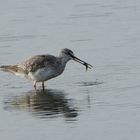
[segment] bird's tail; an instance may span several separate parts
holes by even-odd
[[[18,66],[16,65],[2,65],[4,66],[0,66],[0,70],[8,72],[15,74],[18,70]]]

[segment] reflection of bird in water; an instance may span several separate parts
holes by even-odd
[[[10,72],[16,75],[28,78],[29,79],[34,81],[34,86],[36,90],[36,82],[42,82],[42,87],[44,90],[44,81],[46,81],[55,77],[63,73],[64,70],[67,62],[70,60],[74,60],[86,66],[86,71],[88,68],[92,68],[92,65],[89,64],[85,62],[74,56],[74,53],[70,50],[66,48],[64,49],[62,49],[58,57],[56,57],[52,55],[37,55],[30,58],[19,64],[15,65],[8,65],[0,66],[0,69],[4,71]]]
[[[71,105],[69,101],[68,103],[68,99],[65,98],[65,96],[64,92],[56,90],[45,90],[45,94],[43,95],[39,93],[43,91],[37,90],[37,94],[36,95],[32,94],[35,92],[33,91],[29,92],[25,95],[19,96],[13,97],[15,98],[10,98],[6,99],[5,104],[5,105],[4,109],[9,110],[25,110],[31,112],[33,115],[38,116],[41,118],[56,117],[63,115],[66,118],[73,118],[77,117],[78,114],[76,109],[74,108],[76,107],[72,107],[72,103]]]

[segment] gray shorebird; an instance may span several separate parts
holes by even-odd
[[[44,90],[44,81],[46,81],[53,78],[58,76],[63,73],[64,70],[67,62],[70,60],[74,60],[86,66],[86,71],[89,67],[91,69],[92,67],[93,66],[76,57],[73,52],[69,49],[66,48],[61,50],[59,55],[58,57],[51,55],[36,55],[27,59],[24,61],[18,64],[14,65],[6,65],[0,66],[0,69],[3,71],[9,72],[19,76],[21,76],[31,80],[34,81],[34,88],[36,88],[36,82],[42,82],[42,87]]]

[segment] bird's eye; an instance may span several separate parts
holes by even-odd
[[[70,56],[72,56],[72,54],[70,52],[66,53]]]

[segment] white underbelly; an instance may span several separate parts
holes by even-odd
[[[40,69],[35,72],[29,72],[28,76],[30,79],[35,80],[38,82],[45,81],[57,76],[61,74],[61,72],[57,72],[56,70],[52,69],[47,69],[49,68],[45,69],[47,68],[43,68],[41,69]]]

